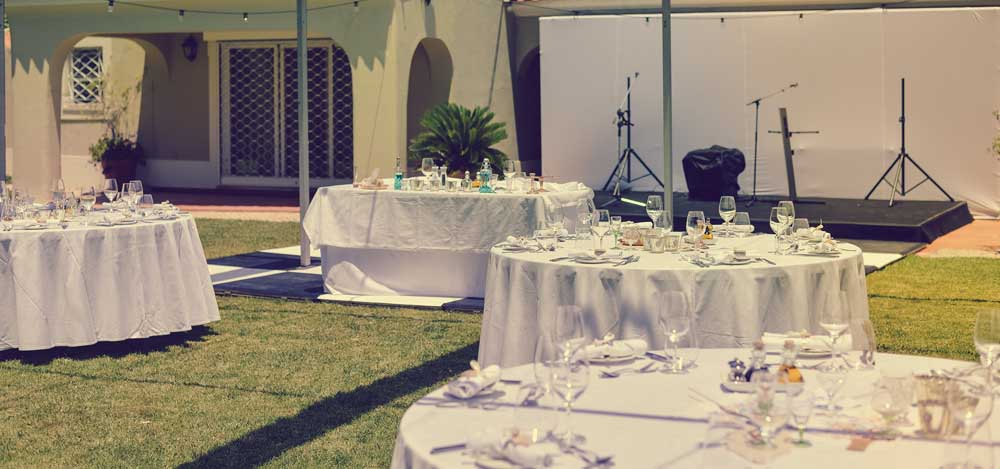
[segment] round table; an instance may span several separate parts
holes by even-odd
[[[107,227],[74,223],[65,230],[53,225],[43,230],[14,229],[0,234],[0,349],[40,350],[60,346],[85,346],[101,341],[117,341],[163,335],[219,320],[220,316],[206,261],[194,219],[185,215],[172,220],[141,222],[135,224]]]
[[[545,183],[546,192],[535,194],[502,192],[487,194],[472,192],[370,190],[343,185],[319,188],[312,201],[302,225],[313,247],[321,250],[325,291],[333,293],[368,295],[402,295],[483,298],[489,249],[510,235],[529,236],[556,213],[575,224],[577,208],[581,202],[593,198],[593,191],[578,183]]]
[[[487,273],[487,287],[478,360],[485,365],[512,366],[531,362],[535,340],[546,326],[552,324],[554,311],[561,305],[575,305],[582,309],[588,333],[600,338],[620,319],[612,331],[619,337],[646,337],[653,347],[662,347],[664,337],[657,324],[656,292],[681,291],[694,311],[700,347],[747,347],[765,332],[807,331],[826,334],[818,324],[818,315],[828,295],[833,293],[837,307],[848,308],[852,324],[851,335],[863,334],[861,322],[869,317],[862,251],[855,246],[842,243],[843,252],[835,257],[769,254],[774,244],[774,235],[758,235],[745,238],[718,238],[710,250],[721,254],[731,248],[745,248],[749,255],[770,260],[774,265],[761,261],[739,266],[718,265],[703,269],[682,259],[682,253],[655,254],[638,251],[639,261],[624,266],[579,264],[569,260],[551,261],[591,246],[590,241],[561,242],[556,252],[530,252],[510,253],[498,248],[492,250]],[[846,292],[847,304],[839,304],[840,291]]]
[[[721,417],[714,406],[690,397],[692,389],[718,402],[731,406],[748,398],[748,394],[726,393],[720,386],[721,377],[728,369],[726,362],[736,356],[746,360],[749,353],[746,349],[713,349],[702,351],[697,367],[682,376],[656,372],[645,374],[627,374],[615,379],[601,379],[598,374],[604,367],[592,366],[589,385],[575,405],[572,418],[573,429],[587,439],[584,447],[599,454],[614,456],[614,468],[686,467],[752,467],[745,459],[723,447],[700,448],[706,437],[719,438],[719,426],[709,426],[709,420]],[[878,371],[852,371],[838,401],[846,408],[836,419],[818,408],[808,423],[806,436],[813,444],[812,449],[793,448],[767,467],[939,467],[942,463],[962,458],[962,443],[937,441],[916,437],[914,424],[899,427],[906,437],[890,441],[875,441],[863,452],[846,450],[851,438],[850,430],[877,429],[877,415],[870,406],[870,390],[882,371],[897,373],[924,372],[935,369],[969,366],[968,362],[898,355],[878,354]],[[487,429],[497,430],[514,426],[520,411],[513,404],[519,384],[496,384],[501,395],[488,401],[462,403],[445,397],[442,387],[419,400],[406,411],[400,423],[392,464],[392,468],[452,468],[473,467],[473,457],[460,451],[451,451],[430,455],[433,448],[464,443],[470,436]],[[973,457],[982,458],[984,453],[999,450],[1000,442],[992,441],[991,435],[1000,435],[1000,418],[995,417],[977,433]],[[502,370],[502,378],[530,383],[534,381],[531,364]],[[562,454],[555,459],[555,467],[584,467],[579,459]],[[808,369],[803,371],[807,390],[822,395],[814,377],[816,372]],[[558,402],[544,398],[535,412],[556,412]],[[917,422],[915,405],[908,416],[909,422]],[[628,366],[639,367],[650,361],[642,359]]]

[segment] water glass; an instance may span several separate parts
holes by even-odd
[[[753,229],[751,222],[750,217],[748,212],[737,212],[734,217],[732,228],[735,233],[740,237],[744,237],[748,236],[752,233]]]
[[[556,232],[547,229],[545,230],[536,230],[534,233],[534,238],[545,251],[554,251],[558,240]]]
[[[599,249],[604,250],[604,239],[611,229],[611,217],[608,210],[601,209],[596,211],[594,219],[591,228],[599,244]]]
[[[770,211],[769,220],[770,227],[775,236],[775,253],[780,253],[779,239],[784,233],[788,226],[787,224],[789,219],[785,207],[772,207]]]
[[[976,349],[980,356],[980,361],[983,366],[990,370],[994,370],[1000,357],[1000,309],[987,309],[978,312],[974,332],[974,341]]]
[[[572,407],[586,389],[588,385],[590,373],[589,363],[584,342],[577,342],[571,347],[563,351],[563,358],[555,362],[552,368],[551,388],[563,401],[565,412],[565,431],[560,439],[566,447],[584,442],[584,437],[574,434],[572,426]]]
[[[813,444],[804,438],[804,434],[806,426],[812,414],[815,403],[815,399],[813,393],[804,389],[798,393],[790,393],[788,401],[790,411],[793,422],[798,432],[798,439],[791,441],[795,446],[804,447],[809,447]]]
[[[691,239],[696,242],[706,233],[706,221],[704,213],[701,211],[689,211],[687,215],[686,224],[686,230]]]
[[[953,381],[948,388],[947,401],[947,406],[955,431],[960,432],[965,441],[964,456],[962,461],[945,464],[944,468],[968,468],[977,466],[970,464],[969,457],[972,439],[979,429],[989,420],[994,406],[995,392],[992,386],[985,381],[968,379]]]
[[[678,291],[667,291],[656,294],[658,310],[657,322],[666,339],[667,350],[670,356],[670,362],[662,369],[666,373],[686,373],[696,362],[699,352],[697,337],[694,325],[694,318],[685,294]]]
[[[655,254],[660,253],[666,252],[666,236],[659,232],[659,228],[655,230],[653,230],[653,234],[648,238],[649,246],[649,251]]]
[[[663,236],[664,240],[664,246],[666,251],[671,252],[676,252],[680,251],[682,243],[682,234],[673,232],[668,232]]]
[[[665,211],[663,203],[662,196],[658,195],[651,195],[647,197],[646,206],[646,211],[653,224],[653,229],[662,226],[662,217]]]
[[[455,193],[453,192],[458,192],[460,184],[460,181],[456,180],[452,180],[450,178],[447,182],[447,191],[450,192]]]
[[[736,214],[736,204],[734,196],[721,196],[719,203],[719,213],[724,222],[723,225],[723,229],[728,233],[729,226]]]
[[[890,434],[895,433],[894,425],[897,420],[908,411],[913,399],[912,385],[908,377],[891,377],[883,376],[876,385],[871,398],[871,405],[874,411],[883,417],[885,427],[884,432]]]
[[[801,236],[808,233],[809,226],[809,222],[807,218],[796,218],[793,220],[791,233],[794,235]]]
[[[845,367],[831,361],[821,366],[817,375],[817,379],[827,398],[826,410],[834,416],[839,408],[836,404],[836,398],[847,382],[849,370]]]
[[[422,159],[421,164],[420,170],[422,174],[426,177],[430,177],[433,173],[434,167],[435,167],[433,158],[428,157]]]
[[[119,186],[117,180],[113,178],[108,178],[110,179],[105,179],[103,187],[103,194],[105,195],[107,203],[113,203],[118,196],[119,192]]]

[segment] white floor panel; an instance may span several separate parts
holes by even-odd
[[[878,253],[866,252],[862,254],[865,266],[872,266],[877,269],[881,269],[894,262],[901,259],[903,256],[899,254]]]
[[[287,255],[300,256],[300,246],[290,246],[288,247],[272,249],[260,251],[267,253]],[[320,250],[311,250],[311,257],[320,257]]]

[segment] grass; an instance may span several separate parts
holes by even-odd
[[[387,467],[390,461],[398,422],[408,405],[464,368],[477,352],[480,316],[438,311],[361,307],[229,297],[219,297],[223,320],[185,334],[123,343],[31,353],[0,352],[0,467],[154,467],[171,466],[198,467]],[[871,311],[882,351],[973,359],[971,334],[976,311],[984,307],[1000,307],[1000,261],[981,259],[925,259],[912,257],[868,277]],[[206,251],[211,258],[297,243],[297,225],[198,220]]]

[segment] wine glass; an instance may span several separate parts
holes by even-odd
[[[795,217],[795,210],[794,205],[792,201],[780,201],[777,206],[785,208],[786,215],[788,219],[787,223],[790,225],[792,221]]]
[[[794,423],[798,432],[798,439],[791,442],[796,446],[803,447],[809,447],[813,444],[804,438],[804,433],[806,425],[812,414],[815,403],[815,399],[813,393],[804,389],[798,393],[790,393],[788,400],[789,409]]]
[[[848,298],[845,291],[835,292],[828,293],[820,314],[819,323],[822,328],[827,331],[831,339],[831,350],[833,362],[838,364],[842,363],[840,350],[838,346],[838,340],[848,328],[849,322]]]
[[[434,159],[430,157],[422,158],[421,166],[420,170],[425,177],[428,178],[433,174],[434,166]]]
[[[807,234],[809,227],[809,222],[807,218],[795,218],[792,223],[791,230],[791,235],[797,235],[804,230]]]
[[[819,367],[817,377],[821,388],[826,395],[827,399],[826,409],[831,415],[835,415],[839,408],[836,404],[836,397],[846,383],[848,376],[848,369],[833,362],[828,362]]]
[[[119,186],[117,180],[113,178],[109,178],[104,181],[103,193],[106,198],[108,203],[112,203],[117,197],[119,193]]]
[[[912,388],[907,381],[896,378],[889,378],[883,377],[877,384],[871,398],[871,407],[883,418],[885,426],[884,432],[888,434],[894,434],[894,422],[908,410],[913,399]]]
[[[553,328],[551,332],[555,344],[562,354],[568,353],[575,346],[585,343],[587,338],[583,323],[582,309],[576,305],[568,305],[563,305],[557,306],[555,311]]]
[[[704,213],[701,211],[689,211],[687,215],[686,224],[686,230],[690,238],[697,244],[700,238],[704,235],[706,230],[705,217]]]
[[[540,389],[546,392],[551,391],[552,373],[552,368],[557,360],[560,358],[560,354],[553,340],[552,334],[544,332],[537,338],[534,354],[533,372],[536,384]]]
[[[721,196],[719,203],[719,213],[724,222],[722,227],[728,231],[730,225],[736,214],[736,204],[734,196]]]
[[[563,352],[563,358],[555,362],[551,369],[551,388],[563,401],[566,414],[566,430],[561,439],[562,444],[568,447],[585,442],[584,438],[573,433],[572,424],[572,407],[586,389],[589,381],[590,372],[588,358],[584,349],[586,344],[577,343]]]
[[[622,227],[622,216],[611,216],[610,219],[611,232],[612,232],[614,239],[614,245],[612,246],[618,247],[618,240],[622,233],[621,231]]]
[[[504,176],[506,180],[512,179],[515,175],[515,166],[514,164],[515,160],[511,159],[507,159],[504,164]]]
[[[96,203],[97,193],[94,187],[92,186],[81,189],[80,194],[80,205],[83,210],[84,226],[89,226],[89,215]]]
[[[604,252],[604,237],[607,235],[611,228],[611,217],[609,211],[604,209],[596,210],[595,216],[592,222],[592,232],[598,237],[599,247],[594,250]]]
[[[665,336],[667,343],[672,350],[670,363],[662,370],[667,373],[683,373],[693,365],[690,355],[686,358],[680,354],[681,344],[693,348],[694,342],[686,339],[692,332],[692,319],[689,306],[686,297],[683,293],[675,291],[667,291],[656,295],[657,304],[659,309],[657,319],[659,325]]]
[[[989,370],[993,370],[1000,355],[1000,309],[981,310],[977,314],[974,335],[974,341],[976,349],[980,355],[981,364]]]
[[[775,252],[780,254],[779,239],[780,237],[787,227],[786,223],[788,218],[786,207],[772,207],[770,211],[769,220],[770,227],[775,236]]]
[[[589,236],[590,225],[596,211],[596,207],[592,199],[588,198],[578,204],[578,212],[577,210],[578,223],[576,231],[577,237],[579,239]]]
[[[664,213],[664,208],[662,196],[658,195],[651,195],[647,197],[646,206],[646,212],[653,224],[653,228],[656,228],[662,224],[661,219]]]
[[[154,203],[153,198],[151,194],[144,194],[139,198],[138,205],[139,211],[141,216],[145,218],[152,214]]]
[[[52,184],[52,198],[54,202],[58,205],[64,200],[66,191],[65,186],[64,180],[60,178],[55,180]]]
[[[947,392],[947,407],[956,429],[960,431],[965,440],[963,461],[944,464],[943,468],[967,468],[978,467],[969,461],[969,455],[971,447],[971,441],[975,434],[990,417],[994,406],[994,390],[989,384],[978,380],[969,379],[965,380],[956,380],[949,384],[949,388]]]
[[[138,180],[133,180],[128,183],[132,186],[131,195],[134,199],[133,204],[137,204],[139,200],[142,196],[144,194],[142,181]]]

